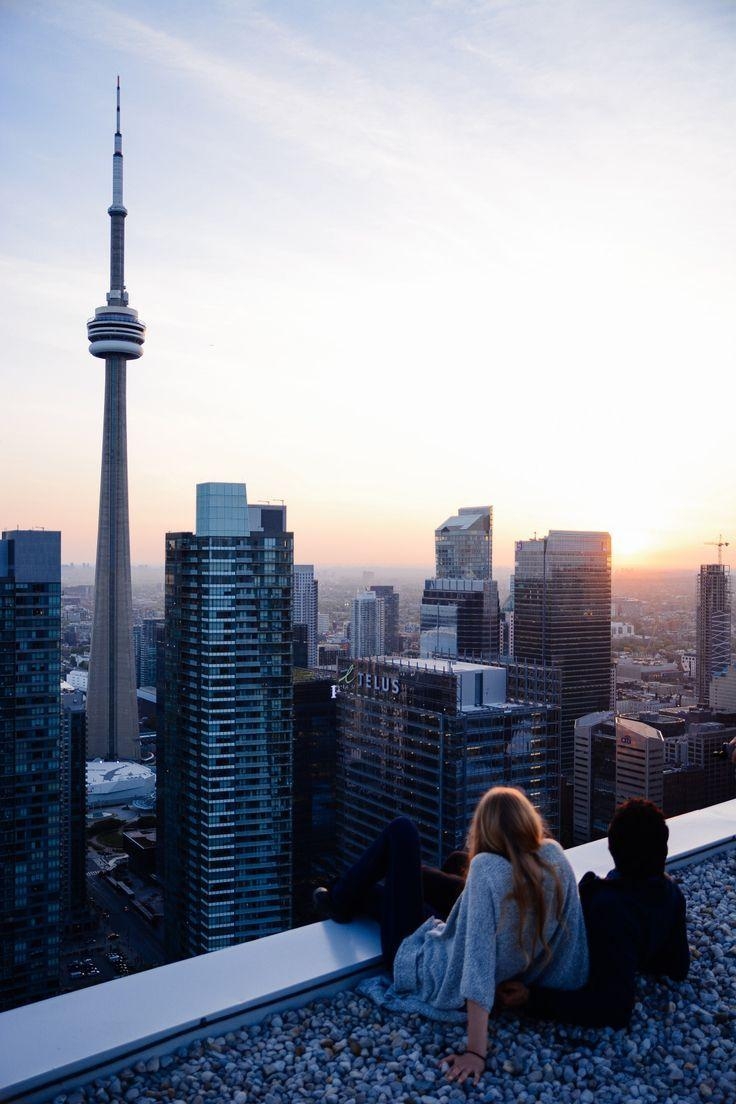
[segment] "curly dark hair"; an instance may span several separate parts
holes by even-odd
[[[616,809],[608,830],[608,846],[617,871],[623,876],[634,878],[643,878],[663,874],[667,857],[669,830],[662,811],[651,801],[637,798],[628,800]]]

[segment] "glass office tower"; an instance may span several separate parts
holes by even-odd
[[[17,530],[3,533],[0,543],[0,826],[0,1010],[45,998],[58,993],[62,910],[62,865],[65,806],[61,787],[60,614],[60,532]]]
[[[164,903],[167,952],[172,959],[199,954],[287,929],[291,920],[292,731],[292,595],[293,535],[287,531],[285,506],[248,506],[244,484],[208,484],[197,487],[197,533],[169,533],[166,538],[165,661],[165,732],[159,744],[159,786],[162,806]]]
[[[435,531],[436,578],[471,579],[492,579],[492,546],[493,506],[459,508],[458,514],[447,519]]]
[[[436,578],[426,580],[420,612],[420,654],[424,657],[437,655],[487,661],[497,658],[499,651],[499,610],[498,587],[492,577],[492,529],[493,507],[461,507],[457,514],[445,520],[435,531]]]
[[[497,584],[494,580],[438,578],[426,580],[420,608],[420,656],[427,657],[436,655],[489,661],[499,656],[499,605]]]
[[[611,536],[605,532],[550,531],[547,537],[516,542],[514,597],[514,659],[559,668],[561,675],[561,774],[572,780],[574,759],[574,722],[586,714],[609,709],[611,704]]]

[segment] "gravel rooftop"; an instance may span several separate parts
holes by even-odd
[[[55,1097],[55,1104],[155,1101],[171,1104],[292,1104],[321,1101],[327,1104],[451,1104],[484,1102],[606,1104],[631,1102],[735,1104],[736,1088],[736,849],[678,872],[676,876],[687,896],[692,965],[688,981],[677,985],[642,978],[630,1031],[581,1029],[521,1020],[505,1015],[490,1021],[488,1070],[476,1088],[448,1084],[438,1065],[440,1056],[463,1045],[464,1030],[379,1010],[368,998],[352,990],[267,1019],[262,1024],[196,1043]]]

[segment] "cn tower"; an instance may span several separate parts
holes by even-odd
[[[126,361],[142,356],[145,328],[134,309],[129,307],[124,278],[124,241],[126,209],[123,203],[123,160],[120,121],[120,84],[117,80],[117,125],[114,139],[112,203],[108,210],[111,222],[110,253],[110,288],[105,306],[97,308],[87,325],[90,354],[105,360],[105,393],[99,514],[95,582],[95,600],[87,701],[88,756],[113,760],[139,758],[138,728],[133,636],[128,497],[126,418]]]

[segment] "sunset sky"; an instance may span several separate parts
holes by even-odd
[[[129,366],[128,423],[132,555],[135,562],[161,563],[165,530],[192,529],[197,481],[246,481],[250,500],[284,499],[299,562],[370,565],[432,563],[434,527],[461,505],[494,504],[496,563],[513,563],[513,541],[555,528],[609,529],[616,563],[688,567],[713,560],[719,531],[736,546],[736,450],[733,443],[736,310],[736,5],[719,0],[570,0],[327,0],[298,3],[5,0],[0,6],[0,298],[4,323],[0,431],[0,526],[61,528],[65,562],[94,559],[105,365],[87,354],[85,323],[106,292],[116,73],[122,83],[128,289],[148,329],[144,357]]]

